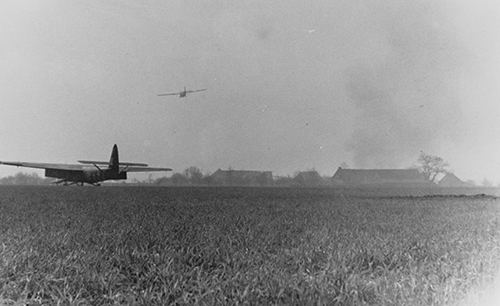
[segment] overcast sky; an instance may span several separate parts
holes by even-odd
[[[78,159],[108,159],[113,144],[118,144],[122,161],[148,162],[151,166],[168,166],[179,172],[192,165],[211,172],[221,168],[268,170],[281,175],[314,168],[324,175],[331,175],[342,162],[361,168],[405,168],[414,164],[421,150],[444,158],[459,177],[480,182],[485,178],[500,184],[500,6],[497,1],[470,1],[306,0],[241,1],[223,0],[135,1],[1,0],[0,5],[0,85],[1,91],[0,134],[0,160],[73,163]],[[156,96],[160,93],[180,90],[185,86],[191,89],[208,88],[205,92],[193,94],[184,99]],[[15,173],[21,169],[1,166],[0,176]]]

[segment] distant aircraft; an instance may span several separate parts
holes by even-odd
[[[208,89],[190,90],[186,90],[186,87],[184,87],[184,90],[179,92],[171,93],[158,94],[158,96],[162,96],[177,95],[180,97],[178,98],[183,98],[187,96],[188,93],[192,93],[199,92],[207,90]]]
[[[171,171],[171,168],[153,168],[143,163],[139,163],[119,162],[118,149],[116,143],[112,150],[111,157],[109,162],[101,161],[78,160],[79,164],[60,164],[42,163],[20,162],[8,162],[0,161],[0,164],[22,167],[36,168],[45,169],[45,176],[61,179],[53,183],[59,184],[62,183],[66,185],[80,184],[82,186],[86,183],[96,186],[100,186],[99,182],[107,180],[118,180],[127,179],[127,172]]]

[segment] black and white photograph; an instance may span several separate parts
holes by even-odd
[[[500,2],[492,0],[119,0],[0,0],[0,306],[89,305],[500,305]]]

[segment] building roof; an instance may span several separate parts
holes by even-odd
[[[447,173],[439,182],[438,184],[439,186],[448,187],[460,187],[468,185],[468,184],[459,179],[455,174],[451,173]]]
[[[304,171],[300,172],[295,176],[297,177],[301,177],[305,179],[314,179],[321,178],[321,177],[317,171],[313,170],[309,171]]]
[[[224,170],[218,169],[217,171],[212,174],[213,175],[226,175],[245,176],[253,176],[265,174],[266,175],[272,175],[272,172],[270,171],[265,171],[245,170]]]
[[[300,172],[295,176],[293,180],[298,184],[301,185],[311,185],[309,186],[321,185],[323,180],[322,178],[317,171],[313,170],[309,170],[311,171],[304,171]]]
[[[332,179],[337,183],[352,184],[373,184],[396,183],[401,184],[410,183],[427,184],[429,183],[417,169],[344,169],[339,167],[334,175]]]

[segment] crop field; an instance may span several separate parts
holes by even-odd
[[[333,189],[247,188],[77,187],[14,187],[0,186],[0,305],[144,305],[191,304],[214,305],[226,304],[371,305],[458,305],[471,294],[481,295],[482,290],[492,283],[500,266],[500,200],[489,196],[394,196],[389,193],[349,192]]]

